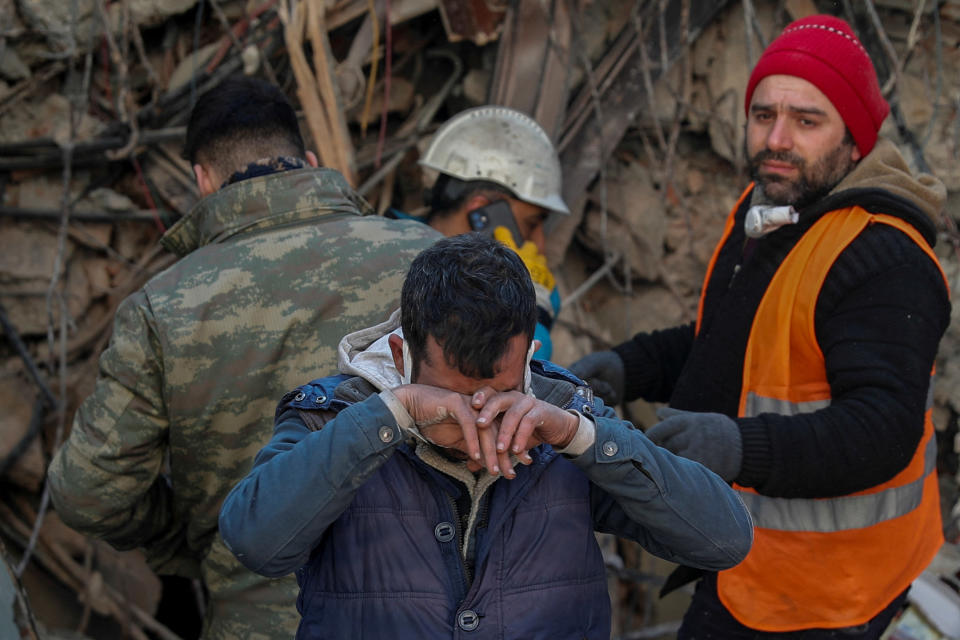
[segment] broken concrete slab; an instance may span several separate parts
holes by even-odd
[[[653,184],[649,171],[637,162],[623,163],[615,159],[608,163],[606,177],[606,221],[598,204],[600,197],[598,193],[599,185],[594,189],[592,196],[593,205],[588,209],[581,238],[587,246],[604,255],[611,250],[621,254],[631,276],[650,281],[659,279],[665,228],[665,219],[659,194]],[[624,269],[622,264],[616,268]]]
[[[73,3],[60,0],[17,0],[19,14],[28,30],[43,34],[56,52],[68,52],[75,48],[86,49],[92,38],[100,29],[95,11],[95,0],[76,0],[76,22],[71,14]]]
[[[47,296],[55,263],[61,264],[61,281],[56,290],[62,293],[69,319],[79,317],[90,304],[91,295],[89,282],[83,269],[73,262],[75,244],[69,239],[65,241],[63,254],[58,261],[59,247],[56,232],[26,223],[2,221],[0,227],[5,243],[5,250],[0,253],[0,299],[7,308],[11,322],[23,336],[46,335],[49,317],[58,325],[60,316],[60,305],[54,302],[48,312]]]
[[[0,406],[4,406],[4,411],[0,413],[0,459],[6,459],[29,433],[33,412],[34,400],[39,390],[27,381],[22,374],[16,371],[4,371],[0,376]],[[26,449],[19,453],[18,457],[4,474],[5,480],[32,491],[39,491],[42,487],[45,470],[45,462],[39,438],[35,437]]]
[[[8,41],[0,50],[0,77],[13,82],[26,79],[30,77],[31,73],[30,69],[25,62],[21,59],[16,50]]]
[[[131,19],[134,23],[143,27],[151,27],[160,24],[170,17],[184,12],[192,8],[197,4],[198,0],[129,0],[129,7]],[[111,3],[111,13],[115,13],[120,10],[120,3]]]
[[[59,93],[51,93],[44,97],[22,102],[9,110],[3,117],[0,127],[0,142],[21,142],[45,137],[66,143],[70,136],[70,112],[72,105],[67,97]],[[74,141],[91,140],[104,131],[105,127],[104,123],[85,112],[79,120],[73,135]]]
[[[750,72],[761,52],[761,44],[752,31],[749,35],[751,44],[748,50],[746,29],[742,5],[737,3],[709,25],[694,47],[699,53],[694,55],[698,62],[698,73],[706,84],[709,105],[706,107],[711,116],[707,121],[713,151],[734,164],[741,159],[745,118],[744,95]],[[756,18],[768,40],[776,30],[773,5],[756,6]]]
[[[57,256],[58,249],[56,234],[28,223],[18,223],[4,220],[0,225],[0,232],[4,237],[4,251],[0,252],[0,286],[6,287],[12,284],[39,280],[46,283],[49,279]],[[65,245],[64,264],[70,260],[74,249],[73,244],[69,242]]]

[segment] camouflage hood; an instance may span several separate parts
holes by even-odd
[[[351,188],[341,174],[335,170],[307,168],[265,175],[230,184],[200,201],[188,214],[167,231],[160,241],[166,249],[181,257],[202,246],[224,241],[237,233],[285,225],[323,216],[340,215],[356,215],[358,210],[364,215],[374,213],[369,204]],[[280,190],[273,186],[276,181],[286,181],[285,188]]]
[[[338,348],[338,368],[341,373],[361,377],[379,390],[394,388],[402,384],[401,375],[396,368],[388,342],[389,336],[394,334],[403,337],[400,321],[400,308],[391,314],[389,319],[377,325],[348,334],[341,339]]]

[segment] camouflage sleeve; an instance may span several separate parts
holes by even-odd
[[[93,394],[82,403],[74,418],[71,433],[50,464],[49,479],[52,500],[61,518],[76,530],[103,539],[119,549],[142,547],[169,562],[184,533],[174,522],[171,490],[167,480],[161,473],[166,455],[168,425],[162,393],[161,349],[146,296],[140,291],[127,298],[117,310],[110,345],[100,358],[100,371]]]

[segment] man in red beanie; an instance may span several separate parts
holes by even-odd
[[[933,367],[938,344],[950,317],[949,289],[932,249],[946,193],[942,183],[930,175],[914,175],[895,146],[877,135],[888,110],[869,56],[847,23],[833,16],[817,15],[793,22],[765,50],[752,73],[746,91],[746,150],[753,180],[734,207],[706,274],[696,323],[637,336],[609,351],[589,354],[570,369],[611,394],[613,402],[641,397],[670,405],[646,434],[659,445],[702,463],[735,485],[754,518],[754,546],[745,561],[730,570],[703,574],[678,635],[679,639],[723,638],[877,639],[904,602],[910,583],[932,559],[942,542],[931,408]],[[692,576],[682,566],[668,581],[668,589]]]

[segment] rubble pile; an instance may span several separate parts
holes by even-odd
[[[121,552],[77,534],[61,524],[44,491],[45,465],[67,434],[78,403],[90,392],[118,303],[175,260],[157,244],[165,229],[190,210],[198,197],[191,166],[179,155],[192,102],[233,73],[255,74],[277,83],[298,106],[305,139],[326,165],[338,168],[381,214],[390,206],[416,215],[433,176],[417,167],[418,155],[440,123],[465,108],[486,103],[506,104],[532,114],[555,140],[564,166],[564,198],[573,213],[549,221],[549,258],[564,302],[554,333],[554,360],[563,365],[634,334],[693,319],[703,274],[727,213],[747,181],[743,151],[743,94],[749,71],[765,44],[790,20],[819,11],[842,13],[854,26],[874,60],[893,110],[881,133],[895,141],[914,165],[943,179],[950,194],[937,251],[952,284],[960,277],[960,238],[953,215],[960,213],[960,0],[833,2],[806,0],[550,0],[543,2],[412,0],[0,0],[0,407],[0,534],[11,569],[25,587],[41,637],[192,638],[197,629],[177,623],[168,607],[202,607],[202,596],[189,581],[170,583],[153,574],[137,551]],[[608,540],[617,637],[667,637],[675,627],[656,602],[653,570],[635,546]],[[947,537],[960,542],[955,435],[960,407],[960,326],[953,324],[942,343],[934,397]],[[653,407],[638,401],[622,409],[640,427],[654,423]],[[22,637],[36,637],[32,616],[18,617]]]

